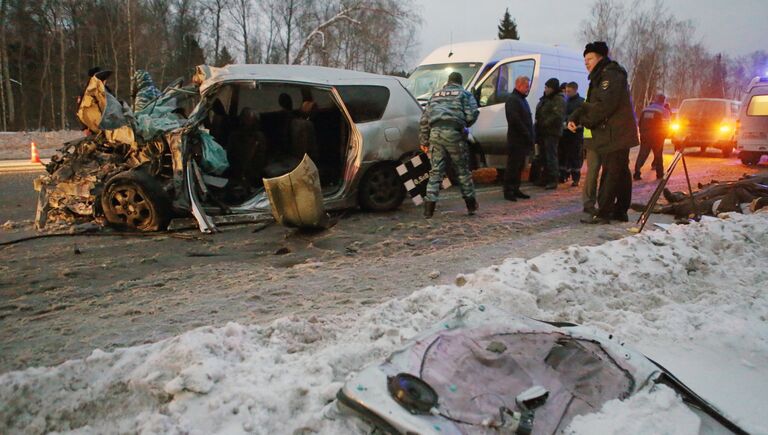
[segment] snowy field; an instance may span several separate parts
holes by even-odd
[[[222,328],[202,327],[163,341],[106,353],[96,349],[89,357],[48,368],[34,368],[0,375],[0,433],[41,433],[45,432],[106,433],[129,432],[152,433],[370,433],[370,429],[356,419],[339,414],[334,402],[335,394],[350,374],[381,359],[460,304],[485,304],[539,319],[569,321],[595,327],[621,337],[628,344],[651,356],[751,433],[768,434],[768,267],[768,212],[751,215],[731,215],[722,220],[653,231],[592,247],[572,247],[547,253],[528,260],[510,258],[502,264],[457,277],[454,285],[426,287],[405,298],[383,301],[379,305],[341,315],[278,319],[268,325],[243,325],[231,323]],[[609,401],[599,413],[574,419],[568,433],[589,434],[698,434],[698,419],[668,387],[640,393],[623,402]]]

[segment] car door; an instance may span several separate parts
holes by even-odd
[[[507,125],[505,110],[505,103],[514,89],[514,84],[517,77],[524,76],[531,78],[531,95],[534,95],[534,86],[537,82],[540,66],[540,55],[525,55],[506,58],[499,62],[478,81],[474,89],[474,93],[478,103],[480,113],[477,122],[471,127],[471,134],[480,145],[484,153],[488,155],[506,155],[507,151],[506,139]]]

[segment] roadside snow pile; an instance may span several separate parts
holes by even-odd
[[[370,430],[357,419],[339,415],[331,402],[349,374],[388,355],[421,330],[428,328],[459,304],[487,304],[534,318],[574,322],[594,326],[619,336],[641,350],[661,344],[674,350],[692,349],[689,365],[703,373],[704,383],[714,378],[745,379],[749,399],[720,403],[717,390],[702,396],[719,406],[751,433],[768,433],[764,419],[768,397],[768,267],[768,212],[733,216],[728,219],[650,232],[594,247],[571,247],[526,260],[511,259],[473,274],[457,277],[456,285],[426,287],[405,298],[392,300],[342,316],[280,319],[267,326],[230,324],[220,328],[203,327],[160,342],[106,353],[96,350],[85,360],[73,360],[52,368],[36,368],[0,375],[0,433],[34,433],[75,430],[79,433],[141,432],[146,433],[366,433]],[[600,412],[574,420],[568,433],[697,433],[699,421],[668,388],[661,387],[623,402],[609,401]],[[728,356],[728,366],[708,365],[706,360],[692,359],[703,352]],[[669,368],[686,383],[687,377]]]

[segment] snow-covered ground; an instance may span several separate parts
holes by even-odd
[[[454,285],[426,287],[405,298],[384,301],[379,305],[341,315],[280,319],[268,325],[229,324],[222,328],[202,327],[167,340],[108,353],[96,350],[84,360],[73,360],[52,368],[34,368],[0,375],[0,433],[66,431],[81,433],[141,432],[146,433],[365,433],[370,430],[357,419],[338,414],[332,400],[350,374],[380,359],[461,304],[486,304],[539,319],[569,321],[596,327],[614,334],[655,359],[752,433],[768,433],[768,270],[768,212],[731,216],[726,219],[653,231],[592,247],[571,246],[527,260],[511,258],[500,265],[457,277]],[[597,434],[698,433],[698,419],[669,388],[661,387],[651,392],[642,392],[625,401],[609,401],[600,412],[573,420],[570,433]]]

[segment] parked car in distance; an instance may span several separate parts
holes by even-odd
[[[670,135],[673,144],[676,150],[692,147],[699,147],[703,153],[710,147],[720,149],[724,157],[729,157],[736,146],[736,126],[738,117],[740,102],[733,100],[710,98],[692,98],[683,100],[679,107],[677,115],[670,126],[671,130]]]
[[[747,165],[756,165],[760,160],[762,156],[768,154],[768,77],[755,77],[749,84],[739,112],[738,131],[738,144],[739,156],[742,162]]]
[[[531,89],[527,99],[531,108],[535,107],[544,90],[544,83],[553,76],[563,82],[577,82],[582,97],[586,95],[588,79],[581,52],[554,45],[537,44],[510,40],[490,40],[452,44],[440,47],[425,57],[409,77],[407,87],[422,105],[426,105],[430,97],[445,84],[450,72],[462,73],[464,87],[474,93],[478,103],[480,112],[477,122],[470,128],[470,147],[476,159],[484,160],[489,167],[504,168],[506,164],[507,147],[506,140],[507,122],[503,105],[514,89],[515,78],[522,75],[531,78]]]

